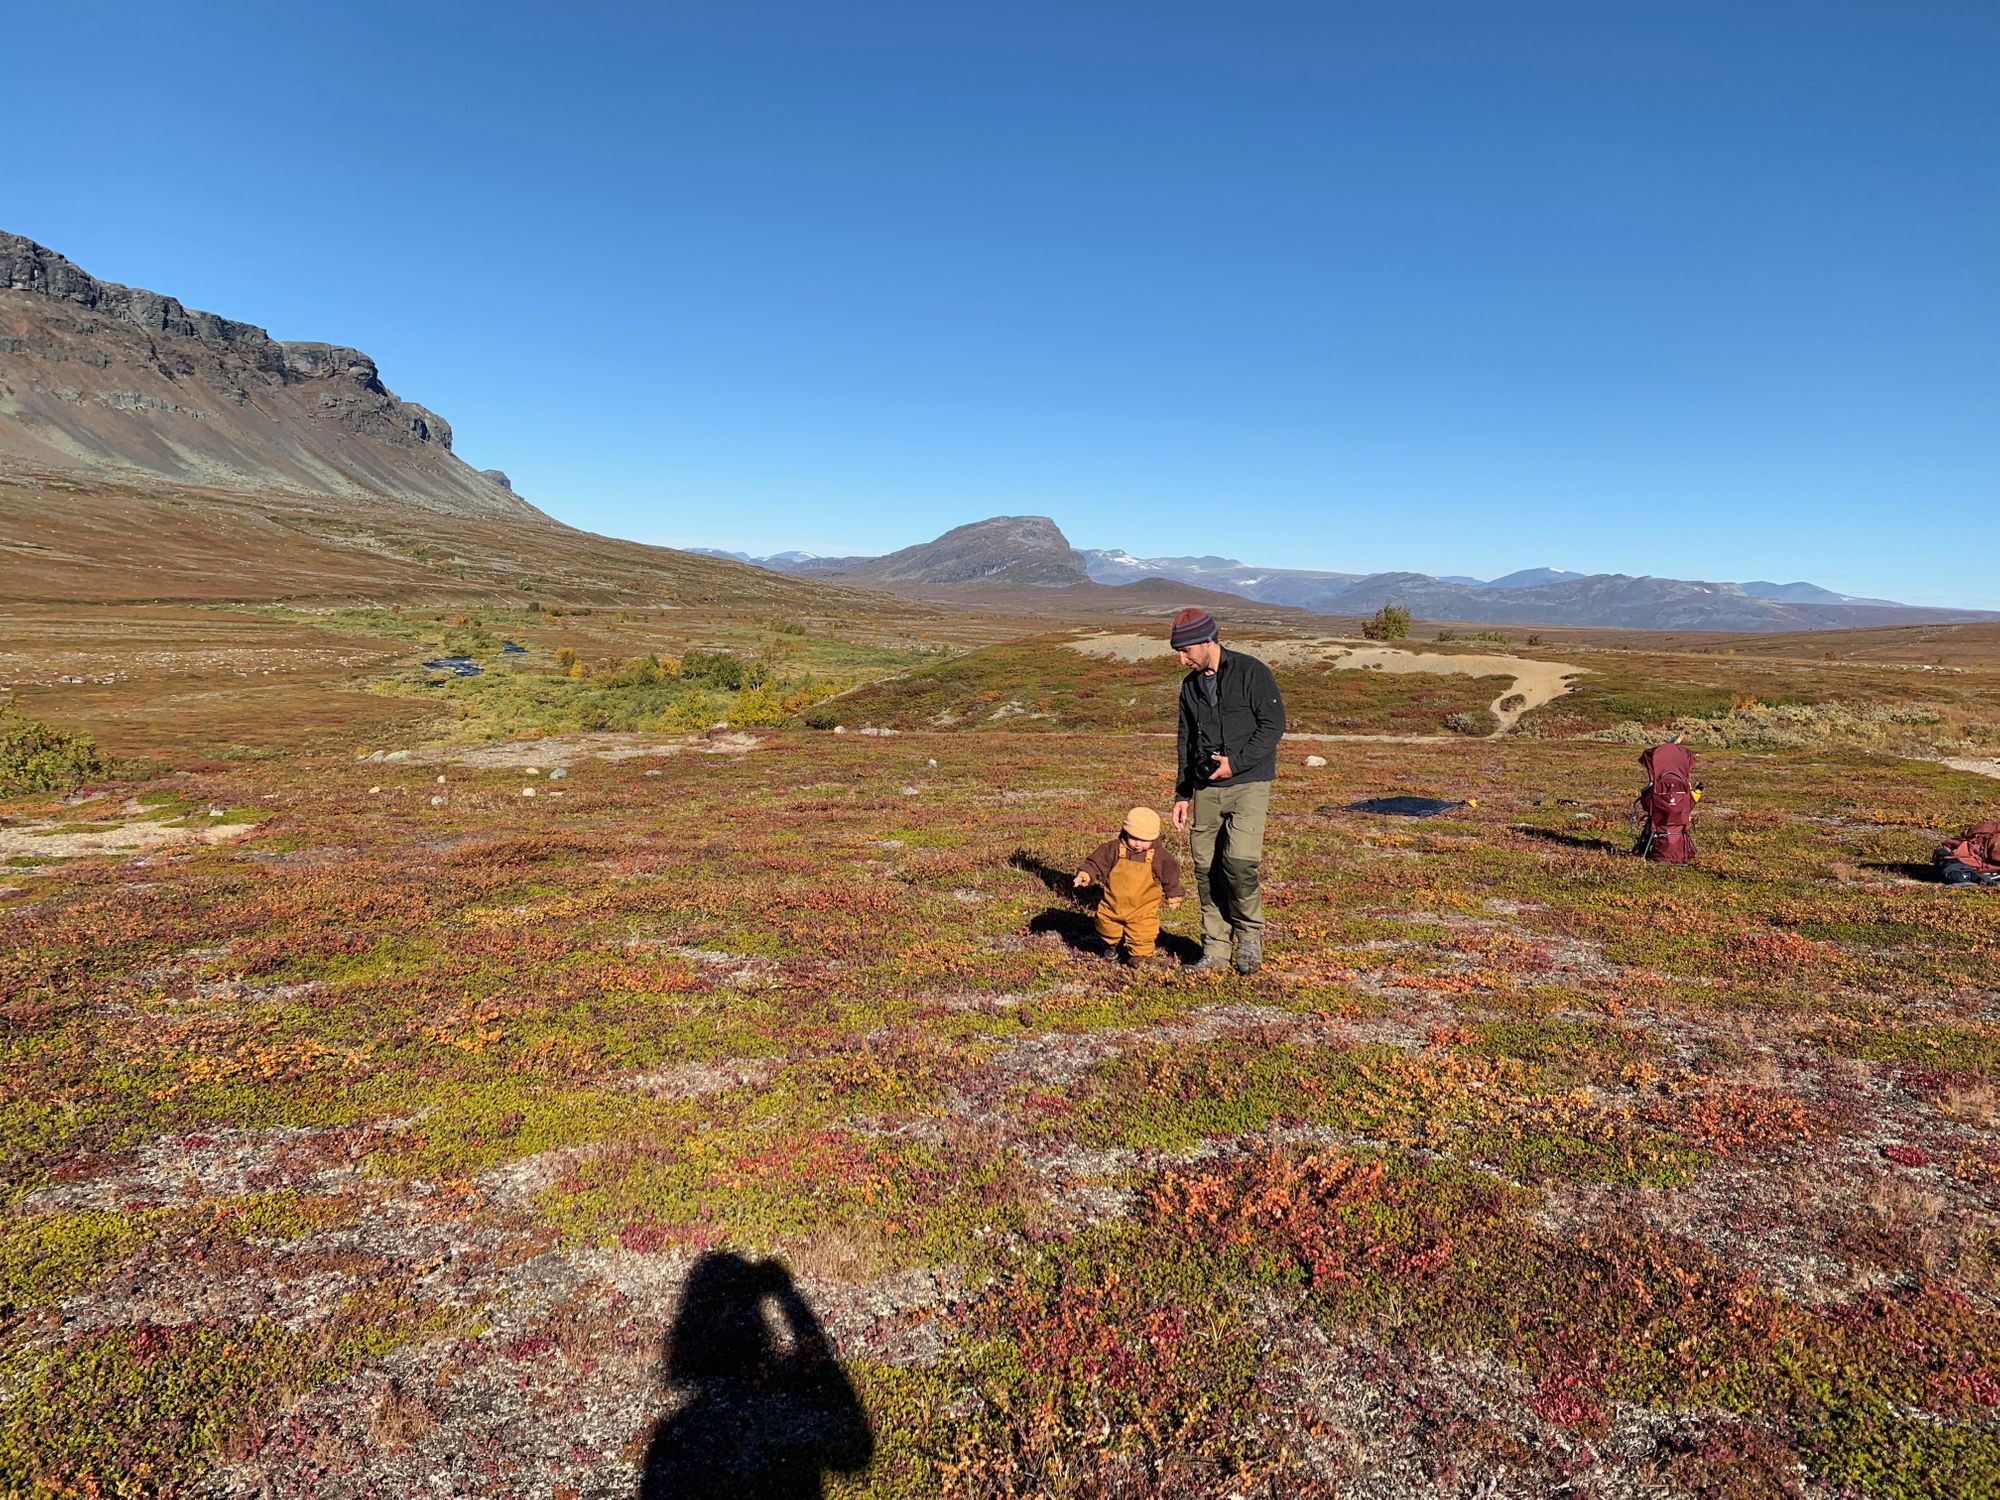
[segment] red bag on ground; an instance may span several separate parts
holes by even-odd
[[[1988,821],[1972,827],[1956,839],[1949,839],[1935,849],[1934,858],[1937,863],[1956,862],[1978,873],[2000,872],[2000,821]]]
[[[1649,784],[1639,793],[1638,804],[1644,827],[1634,851],[1647,859],[1670,863],[1688,863],[1695,853],[1691,824],[1696,795],[1691,777],[1694,754],[1676,741],[1651,746],[1638,757],[1649,777]]]

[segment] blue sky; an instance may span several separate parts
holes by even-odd
[[[0,223],[113,278],[298,337],[352,344],[376,357],[391,388],[446,415],[471,463],[507,469],[523,495],[573,525],[667,544],[876,553],[994,513],[1052,514],[1077,544],[1357,571],[1396,568],[1492,576],[1523,566],[1819,583],[1857,593],[2000,609],[2000,89],[2000,7],[1987,0],[1768,0],[1666,5],[1418,0],[1399,3],[906,4],[145,6],[65,0],[4,39],[15,145],[0,169]]]

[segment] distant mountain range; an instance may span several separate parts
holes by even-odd
[[[866,586],[945,588],[973,584],[1070,589],[1088,583],[1120,586],[1156,579],[1335,616],[1369,615],[1388,604],[1408,608],[1418,617],[1478,623],[1600,626],[1655,630],[1778,631],[2000,618],[1985,612],[1928,609],[1841,594],[1809,583],[1717,582],[1609,574],[1586,575],[1553,568],[1525,569],[1489,581],[1401,572],[1367,574],[1254,566],[1218,555],[1142,558],[1121,550],[1077,550],[1048,517],[1000,517],[956,528],[939,538],[880,557],[819,557],[793,551],[759,559],[742,553],[714,553],[781,572]]]

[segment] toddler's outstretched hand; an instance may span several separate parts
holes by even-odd
[[[1082,888],[1092,883],[1092,878],[1088,871],[1080,871],[1074,876],[1073,887]]]
[[[1182,904],[1182,898],[1178,897],[1173,897],[1166,900],[1163,904],[1169,909],[1173,909]]]

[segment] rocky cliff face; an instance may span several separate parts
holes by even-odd
[[[334,344],[277,341],[253,325],[190,309],[170,296],[98,280],[51,249],[0,231],[0,468],[91,473],[126,484],[156,480],[227,490],[396,499],[457,515],[546,520],[498,478],[477,471],[453,454],[451,428],[440,416],[389,391],[368,355]]]

